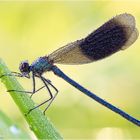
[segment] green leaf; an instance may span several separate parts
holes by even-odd
[[[0,139],[13,139],[17,138],[24,139],[31,139],[30,136],[21,129],[11,120],[6,115],[0,111]]]

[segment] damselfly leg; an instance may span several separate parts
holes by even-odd
[[[49,99],[34,107],[35,107],[29,110],[29,112],[27,114],[28,114],[35,109],[45,104],[45,103],[49,102],[47,106],[43,112],[44,113],[44,116],[46,111],[46,112],[50,105],[51,105],[52,102],[52,103],[58,93],[58,91],[57,88],[48,80],[45,78],[44,77],[40,76],[40,78],[43,82],[49,93],[50,97]],[[50,85],[57,92],[54,94],[54,97],[49,87],[47,86]],[[50,102],[49,101],[50,101]]]
[[[11,90],[6,91],[9,92],[14,92],[14,91],[16,92],[27,93],[31,94],[30,98],[36,93],[42,89],[46,87],[50,96],[50,97],[49,99],[45,101],[33,108],[29,110],[27,114],[26,115],[28,114],[33,110],[43,105],[48,102],[49,102],[47,106],[43,112],[45,115],[45,113],[51,104],[58,93],[58,89],[52,84],[50,80],[47,79],[42,76],[38,76],[33,73],[32,72],[32,76],[28,75],[25,76],[24,74],[24,76],[20,73],[16,72],[12,72],[9,74],[5,74],[1,76],[0,77],[1,78],[5,76],[12,76],[21,77],[25,77],[29,79],[32,78],[33,87],[32,91],[27,91]],[[39,78],[44,84],[45,85],[36,90],[36,82],[35,77]],[[50,86],[54,89],[56,93],[53,95],[49,87]]]

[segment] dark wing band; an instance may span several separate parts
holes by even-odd
[[[138,31],[135,26],[135,20],[133,16],[127,13],[116,16],[104,24],[96,30],[94,31],[85,38],[68,44],[65,46],[55,51],[48,56],[48,59],[53,61],[54,63],[69,64],[83,64],[88,63],[99,60],[111,55],[116,52],[120,50],[123,50],[127,48],[132,44],[133,44],[138,37]]]

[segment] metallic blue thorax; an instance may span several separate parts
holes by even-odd
[[[31,64],[30,70],[34,72],[36,74],[40,74],[40,75],[46,71],[49,71],[51,69],[52,65],[51,63],[50,65],[50,63],[47,59],[46,57],[39,57],[38,59]]]

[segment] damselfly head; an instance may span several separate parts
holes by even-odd
[[[30,71],[30,67],[28,61],[26,60],[27,61],[22,61],[19,66],[19,68],[20,72],[24,75],[23,76],[29,75]]]

